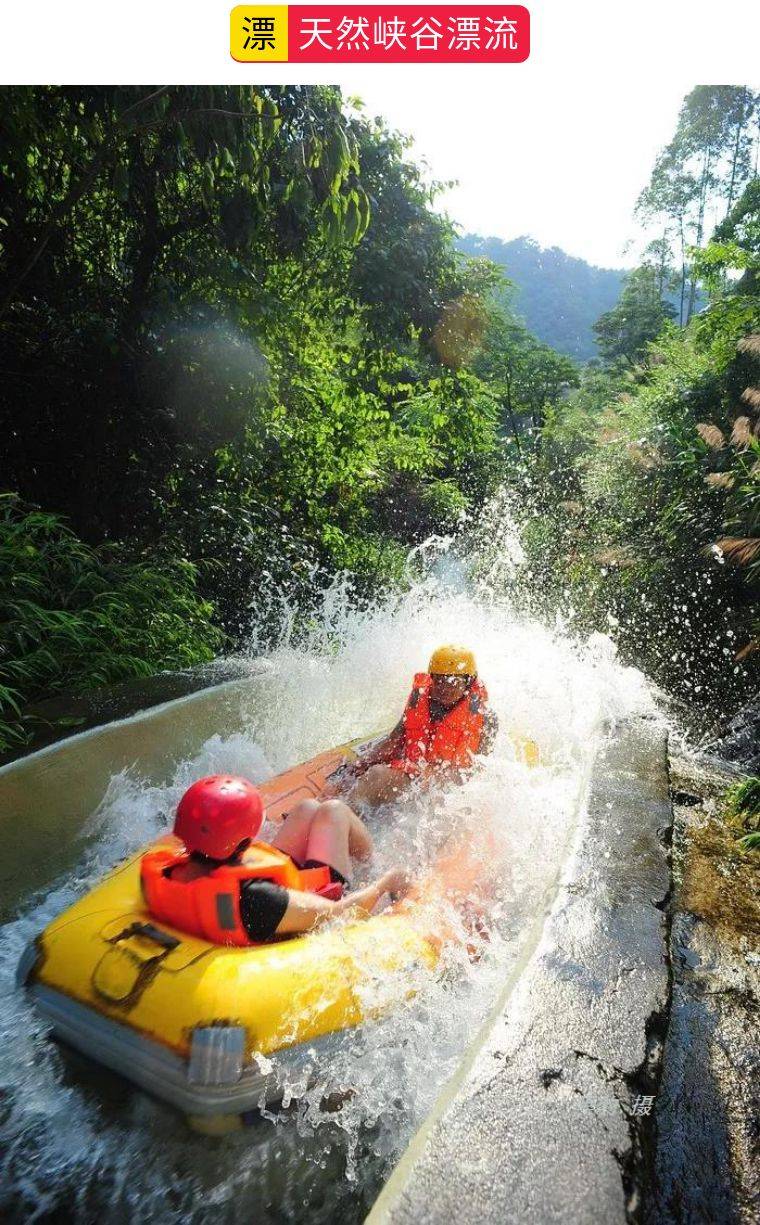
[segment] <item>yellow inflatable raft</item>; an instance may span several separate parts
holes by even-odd
[[[19,981],[26,984],[56,1036],[193,1117],[240,1116],[282,1096],[283,1078],[291,1080],[307,1056],[338,1032],[361,1023],[410,992],[421,971],[434,969],[444,935],[421,900],[442,887],[453,856],[441,857],[412,898],[365,921],[348,921],[308,935],[243,949],[212,945],[150,918],[141,896],[139,866],[143,850],[111,871],[99,885],[48,925],[26,952],[19,968]],[[268,818],[278,820],[302,798],[322,795],[326,778],[345,757],[351,758],[362,745],[358,741],[339,747],[276,777],[261,787]]]

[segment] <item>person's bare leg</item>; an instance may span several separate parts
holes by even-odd
[[[305,799],[296,805],[294,809],[288,814],[273,840],[272,844],[301,864],[309,857],[308,845],[311,826],[320,805],[316,799]]]
[[[357,819],[349,807],[341,800],[332,799],[320,804],[312,820],[308,838],[307,859],[331,865],[347,879],[351,877],[351,865],[350,842]]]
[[[366,826],[359,816],[349,807],[350,816],[349,845],[349,851],[351,858],[363,861],[368,860],[372,855],[374,848],[373,840]]]
[[[362,803],[373,806],[388,802],[406,791],[411,785],[413,780],[401,771],[384,764],[379,764],[369,768],[357,781],[347,798],[349,804]]]

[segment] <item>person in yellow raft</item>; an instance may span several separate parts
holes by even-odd
[[[497,718],[489,707],[486,689],[478,677],[476,661],[472,651],[466,647],[448,644],[439,647],[432,653],[427,672],[415,674],[411,693],[401,719],[389,734],[352,762],[339,767],[330,780],[331,789],[347,795],[351,803],[362,802],[371,805],[387,802],[417,781],[459,781],[472,765],[474,756],[490,752],[498,726]]]
[[[349,910],[355,919],[367,919],[384,895],[402,895],[410,888],[407,875],[402,869],[392,869],[365,887],[352,891],[349,881],[352,860],[370,858],[373,840],[359,818],[341,800],[303,800],[286,818],[272,844],[258,841],[265,814],[261,793],[245,777],[216,775],[195,781],[179,801],[173,830],[177,845],[151,847],[141,859],[141,883],[146,905],[153,918],[214,944],[245,946],[310,931],[324,920]]]

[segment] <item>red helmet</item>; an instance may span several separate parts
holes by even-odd
[[[188,851],[200,853],[212,859],[224,860],[230,857],[243,842],[255,840],[261,829],[264,818],[263,802],[257,789],[246,778],[224,775],[214,775],[196,781],[185,793],[178,804],[173,831],[184,843]]]

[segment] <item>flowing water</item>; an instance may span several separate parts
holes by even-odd
[[[4,1150],[0,1207],[11,1220],[93,1220],[107,1213],[124,1221],[351,1222],[362,1218],[409,1138],[456,1067],[521,952],[524,937],[567,855],[597,748],[609,722],[652,706],[642,675],[619,664],[609,640],[573,641],[562,626],[546,627],[517,617],[505,592],[504,567],[519,581],[520,551],[504,536],[473,570],[446,541],[433,542],[413,561],[419,576],[407,593],[376,607],[357,609],[345,585],[333,585],[309,626],[286,630],[280,646],[262,655],[252,647],[251,684],[237,732],[226,737],[212,736],[193,759],[182,761],[169,785],[158,787],[141,780],[138,768],[115,776],[90,823],[84,857],[44,895],[31,898],[0,937],[0,1141]],[[225,770],[260,780],[333,744],[386,727],[397,720],[413,673],[423,667],[433,645],[448,640],[472,643],[500,725],[496,748],[467,783],[444,794],[415,797],[374,819],[375,871],[394,863],[423,864],[432,847],[455,828],[474,842],[487,830],[491,840],[481,870],[493,893],[486,939],[473,960],[462,945],[452,945],[439,975],[421,977],[414,995],[362,1030],[341,1035],[327,1066],[313,1058],[314,1084],[293,1085],[293,1099],[244,1130],[222,1138],[198,1137],[174,1112],[47,1040],[44,1027],[13,982],[14,966],[28,940],[117,860],[166,828],[182,789],[201,774]],[[540,746],[541,764],[532,770],[518,759],[510,732],[528,736]]]

